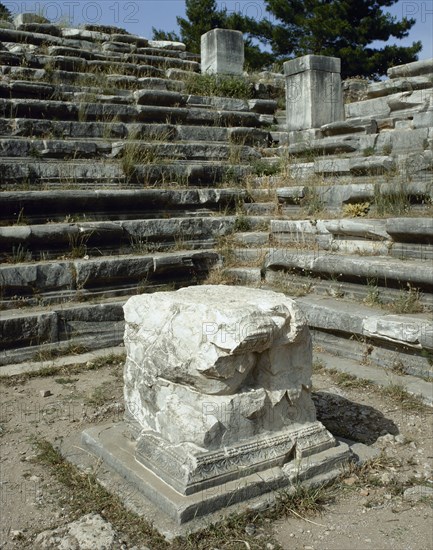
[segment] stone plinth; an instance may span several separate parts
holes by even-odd
[[[238,31],[223,29],[214,29],[201,36],[201,69],[202,73],[218,74],[223,75],[242,75],[244,62],[244,44],[242,32]]]
[[[341,63],[339,58],[314,55],[308,55],[284,62],[284,72],[286,79],[286,104],[287,126],[288,131],[292,131],[319,128],[324,124],[344,120],[344,111],[340,73]]]
[[[310,395],[312,354],[311,337],[304,318],[293,302],[282,294],[241,287],[219,286],[201,286],[132,297],[124,306],[126,326],[125,341],[127,356],[124,374],[125,428],[129,434],[129,442],[121,443],[118,426],[113,432],[113,442],[107,436],[107,430],[100,437],[94,429],[84,433],[84,442],[97,454],[140,486],[140,490],[180,523],[237,502],[241,502],[300,480],[332,471],[349,457],[346,445],[337,445],[332,435],[316,420],[315,409]],[[165,486],[164,492],[154,487],[156,482]]]

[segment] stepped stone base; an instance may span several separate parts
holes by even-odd
[[[136,459],[137,444],[126,436],[128,426],[124,423],[87,429],[82,435],[82,443],[96,455],[104,460],[105,464],[113,469],[136,488],[136,495],[150,501],[176,524],[180,525],[238,503],[252,500],[259,496],[268,494],[276,490],[289,489],[302,482],[315,483],[322,483],[338,476],[343,465],[353,458],[350,448],[344,443],[293,461],[282,467],[272,465],[267,469],[228,481],[218,486],[205,488],[191,495],[182,495]],[[164,524],[160,518],[160,523]]]

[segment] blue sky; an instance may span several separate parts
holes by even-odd
[[[150,38],[152,34],[152,27],[161,28],[168,31],[177,29],[176,16],[185,16],[185,2],[180,0],[4,0],[0,0],[14,13],[25,11],[35,11],[46,15],[51,20],[62,20],[73,19],[73,23],[78,25],[84,23],[99,23],[120,26],[133,33]],[[399,19],[405,15],[416,19],[416,24],[412,27],[409,37],[401,41],[390,40],[403,45],[409,45],[416,40],[421,40],[424,46],[418,58],[424,59],[433,57],[433,0],[399,0],[395,5],[386,9]],[[239,11],[251,17],[261,18],[266,15],[263,0],[228,0],[217,2],[219,7],[225,7],[229,11]]]

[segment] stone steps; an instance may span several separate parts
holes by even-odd
[[[416,376],[402,374],[390,369],[385,370],[380,367],[362,362],[336,356],[330,353],[314,351],[314,360],[323,368],[356,377],[361,379],[368,380],[377,385],[386,388],[394,386],[401,387],[409,393],[420,398],[426,405],[433,406],[433,395],[431,382],[423,380]]]
[[[296,185],[288,187],[281,187],[275,188],[282,214],[296,211],[300,213],[302,206],[305,213],[316,214],[325,208],[331,213],[338,213],[346,210],[349,215],[357,210],[355,205],[365,205],[365,212],[360,211],[358,215],[364,215],[368,212],[379,214],[395,212],[399,214],[416,207],[420,210],[428,213],[433,195],[433,186],[431,180],[422,178],[418,176],[418,178],[408,182],[398,178],[391,182],[373,183],[376,178],[369,178],[370,183],[343,183],[331,185],[327,185],[320,182],[312,185]],[[290,209],[285,211],[286,206]]]
[[[4,225],[27,224],[71,221],[107,221],[146,218],[162,218],[166,216],[201,216],[223,212],[234,212],[236,205],[250,200],[247,192],[243,189],[221,189],[199,188],[197,189],[172,189],[108,190],[100,189],[92,191],[87,189],[77,190],[26,191],[0,192],[0,223]]]
[[[384,368],[424,378],[431,378],[433,374],[431,359],[433,347],[433,325],[430,314],[397,315],[384,312],[380,309],[336,299],[312,296],[299,297],[297,302],[306,315],[308,324],[313,330],[313,340],[316,345],[333,354],[342,357],[366,363],[370,362]]]
[[[430,293],[433,284],[433,273],[430,260],[424,261],[407,260],[403,262],[399,259],[385,256],[370,256],[366,257],[357,255],[341,254],[319,250],[308,250],[292,248],[281,249],[277,248],[271,250],[267,256],[265,264],[266,270],[281,270],[314,276],[326,276],[338,280],[367,285],[369,281],[375,281],[377,286],[404,289],[409,285]]]
[[[185,250],[180,247],[178,251],[166,252],[151,252],[144,250],[138,253],[128,255],[108,256],[102,255],[91,257],[77,253],[78,259],[67,259],[35,262],[25,261],[0,265],[0,282],[2,289],[2,306],[10,308],[17,304],[22,307],[36,303],[52,303],[56,301],[85,300],[98,297],[129,294],[144,291],[156,282],[161,284],[197,282],[206,276],[210,268],[218,262],[220,256],[212,250]]]
[[[118,345],[123,341],[124,324],[122,307],[126,300],[125,296],[117,299],[101,300],[96,303],[64,303],[48,309],[44,308],[35,308],[31,310],[12,310],[0,312],[0,324],[2,336],[3,349],[0,353],[0,365],[15,365],[25,361],[39,361],[61,355],[107,348]]]
[[[128,163],[125,167],[121,162],[111,159],[71,160],[66,163],[60,159],[42,159],[36,161],[32,159],[24,159],[17,166],[16,159],[3,157],[0,161],[0,187],[7,188],[36,189],[40,188],[65,189],[80,188],[91,189],[128,187],[126,188],[140,188],[157,185],[162,187],[177,188],[192,186],[214,187],[219,184],[232,186],[240,182],[251,170],[251,165],[245,164],[211,161],[182,161],[159,161],[143,163],[137,162]]]
[[[233,283],[276,290],[294,298],[306,316],[316,349],[331,355],[330,362],[357,365],[357,372],[350,372],[361,378],[371,378],[364,373],[373,370],[381,373],[381,379],[387,376],[412,376],[411,381],[416,385],[431,389],[431,380],[433,369],[431,360],[433,347],[433,325],[430,312],[411,314],[398,314],[377,306],[369,306],[349,298],[345,293],[347,285],[339,285],[341,293],[337,298],[329,295],[335,284],[329,281],[323,281],[323,289],[319,288],[321,283],[314,279],[310,288],[305,288],[311,279],[298,277],[299,284],[297,288],[301,291],[301,278],[306,292],[296,292],[294,277],[288,276],[284,279],[275,277],[275,272],[264,271],[257,267],[229,267],[224,269],[224,276]],[[428,381],[421,383],[419,379]],[[362,290],[362,285],[356,285]]]
[[[37,260],[41,258],[45,260],[69,257],[98,257],[109,254],[132,254],[138,251],[142,253],[170,249],[188,249],[211,248],[216,245],[219,238],[232,234],[241,218],[235,215],[230,216],[220,215],[203,217],[197,215],[193,217],[136,219],[113,221],[90,221],[58,223],[49,223],[34,225],[20,225],[0,227],[0,257],[3,262],[12,262],[23,256]],[[253,227],[263,223],[263,217],[248,218],[249,225]]]
[[[0,118],[19,118],[54,119],[66,121],[85,122],[100,122],[179,123],[188,125],[235,126],[255,127],[260,128],[264,125],[256,113],[244,111],[214,110],[197,107],[192,108],[169,106],[152,102],[152,97],[158,97],[161,103],[168,98],[167,94],[178,94],[174,92],[165,92],[159,91],[149,95],[146,100],[150,104],[128,105],[109,103],[102,104],[89,102],[81,104],[63,101],[28,99],[0,99]],[[174,96],[170,95],[170,101],[174,100]]]
[[[176,143],[161,141],[152,141],[146,142],[142,140],[114,141],[101,140],[97,139],[85,140],[28,139],[24,138],[16,139],[0,139],[0,158],[14,158],[67,159],[103,158],[120,159],[130,156],[137,160],[137,165],[142,158],[144,162],[155,159],[184,160],[201,160],[205,161],[214,160],[224,161],[233,158],[241,162],[249,161],[260,158],[260,154],[253,147],[221,143],[198,142]]]
[[[144,77],[142,67],[147,69],[148,76],[156,76],[171,68],[185,71],[196,72],[200,71],[200,64],[196,61],[182,59],[178,56],[174,57],[166,55],[153,55],[149,53],[119,53],[108,50],[99,50],[83,48],[81,42],[80,47],[60,44],[49,46],[45,44],[38,48],[28,48],[25,54],[26,66],[33,68],[44,68],[48,65],[55,69],[71,71],[107,72],[107,67],[112,72],[120,71],[124,74],[133,74],[141,73]],[[12,66],[22,65],[23,49],[11,47],[10,51],[0,51],[0,63]],[[0,41],[10,43],[4,33],[12,32],[5,29],[0,29]]]
[[[26,92],[26,98],[38,91],[40,85],[42,93],[47,87],[53,93],[60,93],[70,91],[78,91],[84,88],[87,93],[103,93],[126,94],[130,95],[133,91],[141,89],[155,89],[184,92],[186,82],[169,77],[170,69],[163,74],[155,70],[155,76],[142,76],[115,74],[109,74],[103,75],[94,73],[74,71],[63,71],[52,67],[39,69],[19,66],[0,65],[0,72],[6,81],[1,84],[5,90],[9,87],[9,93],[17,94]]]
[[[77,139],[88,141],[120,139],[138,139],[154,141],[211,142],[227,142],[237,144],[262,146],[269,144],[270,136],[268,131],[252,127],[240,127],[196,126],[159,123],[85,122],[71,122],[51,120],[10,118],[1,118],[0,123],[0,133],[3,138],[35,138],[71,140]]]
[[[279,245],[306,247],[313,247],[319,250],[325,250],[350,254],[391,256],[402,259],[412,259],[429,260],[433,259],[433,222],[431,218],[403,218],[373,219],[369,218],[322,220],[272,220],[271,225],[271,239],[274,244]]]

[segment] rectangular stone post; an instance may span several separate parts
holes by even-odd
[[[201,69],[202,73],[229,75],[242,75],[244,62],[244,44],[242,32],[238,31],[223,29],[214,29],[201,36]]]
[[[284,72],[286,79],[286,105],[287,127],[288,131],[293,131],[320,128],[323,124],[344,120],[344,107],[343,103],[340,72],[341,68],[341,62],[339,58],[314,55],[308,55],[284,62]]]

